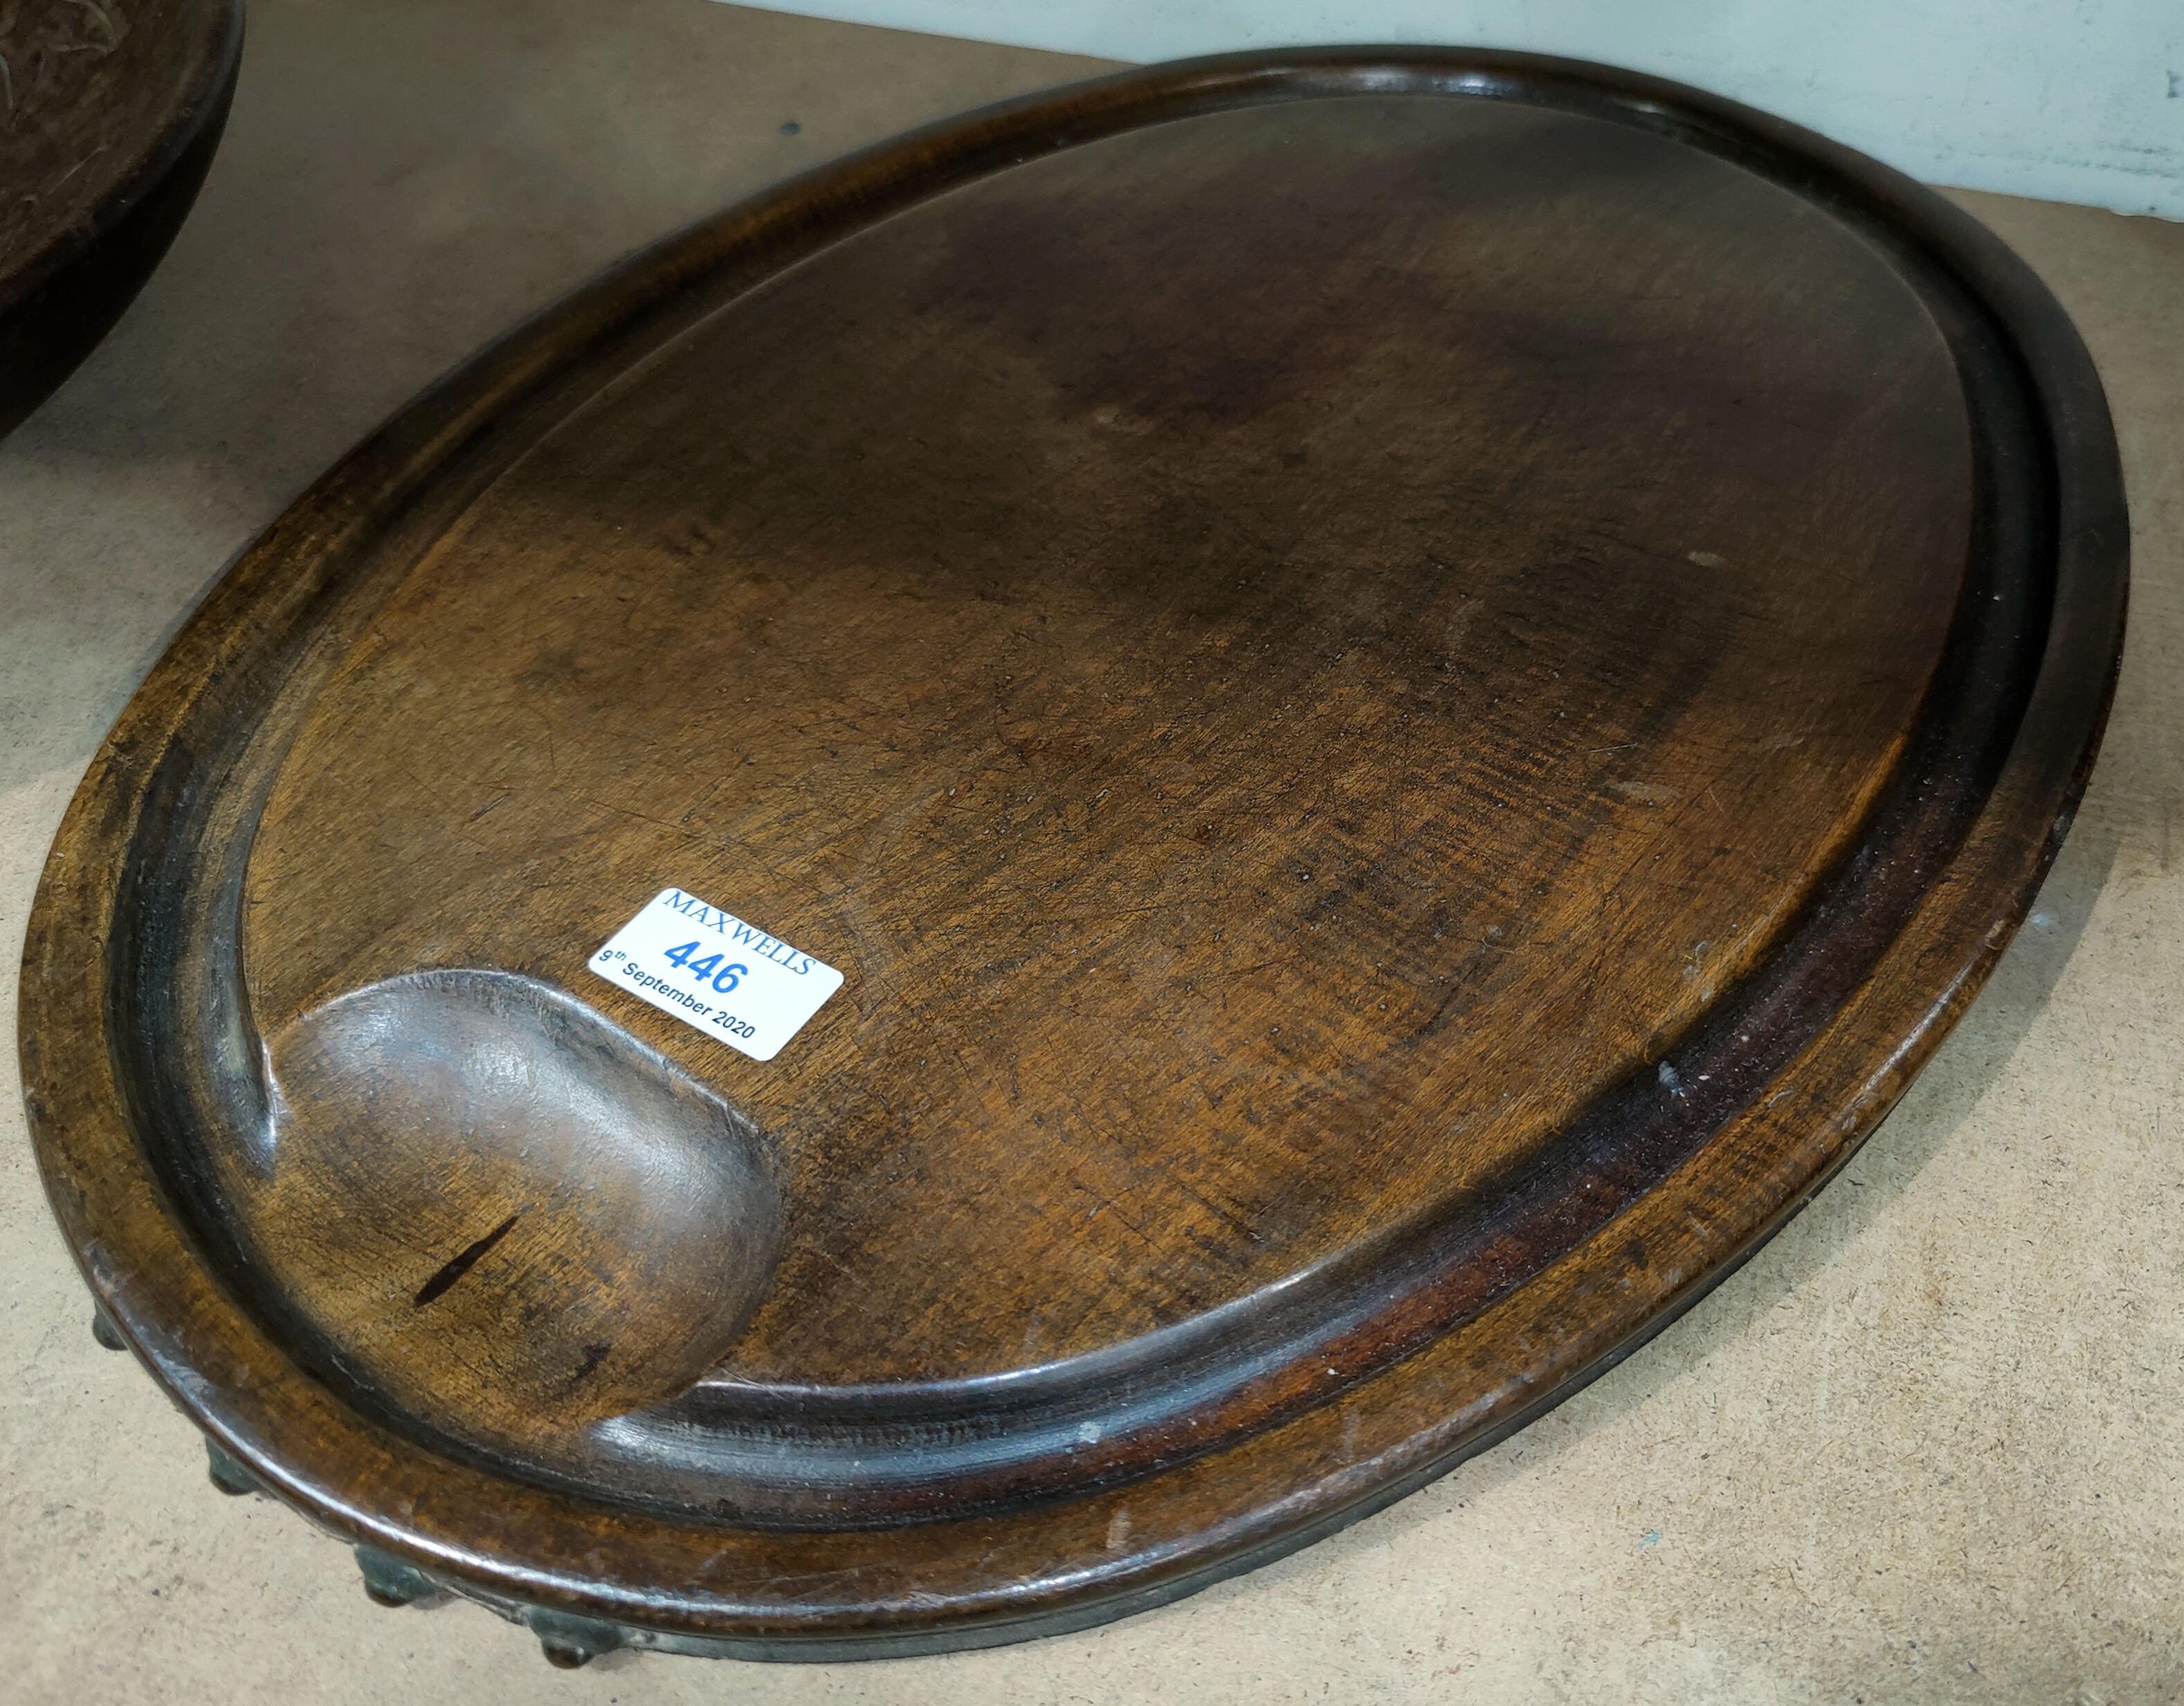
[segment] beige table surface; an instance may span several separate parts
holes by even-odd
[[[1599,1700],[2138,1702],[2184,1694],[2184,226],[1991,196],[1964,198],[2048,277],[2091,342],[2113,399],[2134,507],[2134,588],[2127,663],[2095,784],[2036,913],[1973,1012],[1849,1171],[1767,1250],[1658,1341],[1540,1423],[1393,1508],[1286,1561],[1120,1625],[994,1652],[856,1666],[761,1666],[617,1653],[571,1675],[548,1670],[527,1634],[466,1604],[390,1613],[366,1603],[345,1549],[263,1498],[224,1499],[206,1485],[198,1439],[130,1359],[94,1347],[85,1296],[46,1208],[20,1119],[10,1049],[0,1127],[0,1702],[355,1702]],[[229,137],[192,222],[115,336],[0,453],[0,993],[12,1024],[23,924],[43,854],[88,755],[181,618],[226,562],[329,461],[443,367],[628,248],[783,175],[907,125],[1089,69],[1056,57],[670,0],[258,0]]]

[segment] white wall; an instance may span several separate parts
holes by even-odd
[[[2184,217],[2184,0],[820,0],[775,9],[1137,61],[1314,42],[1433,42],[1519,48],[1618,64],[1710,89],[1816,128],[1929,181]]]

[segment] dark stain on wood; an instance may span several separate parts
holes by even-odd
[[[508,1215],[498,1226],[453,1256],[417,1292],[412,1307],[424,1308],[453,1287],[514,1228],[522,1212],[519,1210]],[[586,1346],[585,1359],[577,1379],[593,1371],[606,1346]]]

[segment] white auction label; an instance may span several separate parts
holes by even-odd
[[[665,889],[591,958],[593,973],[758,1061],[770,1061],[844,983],[843,973],[755,927],[678,889]]]

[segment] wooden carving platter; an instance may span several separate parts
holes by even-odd
[[[894,1652],[1017,1638],[1173,1597],[1384,1503],[1565,1395],[1733,1268],[1848,1157],[1976,990],[2053,856],[2095,750],[2122,633],[2126,518],[2105,406],[2083,348],[2038,282],[1967,217],[1874,164],[1752,112],[1618,72],[1485,53],[1360,50],[1224,59],[1130,74],[967,117],[804,179],[641,255],[458,371],[332,471],[237,566],[152,674],[90,772],[45,874],[24,974],[25,1078],[54,1205],[106,1309],[199,1424],[267,1486],[330,1526],[466,1592],[655,1644],[777,1657]],[[603,944],[671,888],[844,974],[808,1023],[761,1061],[601,973]]]

